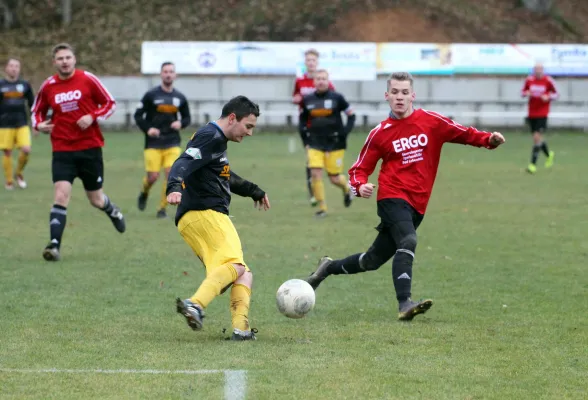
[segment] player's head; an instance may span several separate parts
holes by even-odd
[[[223,131],[229,140],[237,142],[241,142],[245,136],[251,136],[257,123],[257,118],[260,115],[259,106],[244,96],[237,96],[228,101],[223,107],[220,120]]]
[[[387,81],[387,90],[385,94],[385,98],[389,104],[393,114],[401,118],[411,112],[414,99],[415,99],[415,93],[413,89],[413,76],[408,72],[396,72],[391,75]]]
[[[19,60],[15,58],[9,58],[5,66],[5,72],[7,76],[10,80],[17,80],[20,75],[20,73],[21,65]]]
[[[533,69],[533,75],[538,78],[542,78],[544,74],[544,68],[542,64],[540,63],[536,63]]]
[[[167,61],[169,62],[166,62],[162,63],[160,72],[161,80],[163,85],[168,87],[172,86],[173,82],[175,81],[176,77],[175,65],[171,62]]]
[[[321,93],[327,91],[329,88],[329,75],[327,70],[323,69],[318,69],[314,74],[314,84],[317,92]]]
[[[318,65],[319,53],[316,49],[309,49],[304,53],[305,59],[305,63],[306,71],[311,74],[314,74],[317,69]]]
[[[52,52],[53,59],[53,63],[58,72],[61,77],[68,77],[73,74],[74,70],[75,70],[76,60],[73,47],[66,43],[60,43],[53,47]]]

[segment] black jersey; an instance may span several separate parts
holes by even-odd
[[[251,197],[255,200],[260,200],[266,195],[258,186],[241,178],[232,171],[227,155],[227,138],[215,122],[211,122],[198,130],[189,141],[184,152],[174,163],[170,171],[167,188],[167,194],[174,192],[182,192],[182,198],[178,208],[175,221],[176,225],[186,212],[194,210],[214,210],[228,215],[232,192],[241,196]]]
[[[182,128],[189,126],[191,122],[190,112],[188,103],[184,95],[175,88],[170,92],[165,92],[161,86],[157,86],[146,93],[141,100],[135,112],[134,117],[136,123],[145,134],[145,148],[153,148],[164,149],[181,145],[181,139],[179,131],[171,128],[172,122],[178,121],[178,111],[181,116],[181,124]],[[160,137],[151,137],[147,135],[147,131],[151,128],[156,128],[160,130]]]
[[[34,102],[34,96],[30,85],[27,81],[20,79],[16,81],[11,81],[4,79],[0,79],[0,128],[18,128],[27,125],[27,109],[31,108]]]

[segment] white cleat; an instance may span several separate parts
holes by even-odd
[[[27,187],[27,183],[22,175],[18,175],[15,177],[16,181],[16,182],[19,188],[24,189],[28,188]]]
[[[11,182],[10,184],[6,183],[5,185],[5,189],[10,191],[14,189],[14,186]]]

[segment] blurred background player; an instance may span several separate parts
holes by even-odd
[[[304,53],[305,61],[305,72],[302,77],[296,78],[293,93],[292,103],[300,105],[303,97],[314,92],[315,88],[314,79],[314,75],[318,68],[319,52],[315,49],[309,49]],[[306,180],[310,203],[313,207],[317,205],[317,201],[314,196],[311,185],[311,173],[307,162],[306,169]],[[307,148],[306,137],[303,131],[299,130],[304,147]],[[329,89],[334,90],[334,86],[329,81]],[[301,106],[298,111],[302,111]]]
[[[528,121],[533,137],[533,144],[531,161],[527,168],[528,173],[534,174],[537,170],[536,165],[539,154],[542,150],[547,158],[545,162],[545,167],[548,168],[552,167],[554,159],[554,152],[549,150],[543,135],[547,127],[547,121],[550,109],[550,102],[559,97],[554,81],[550,76],[545,75],[543,65],[537,63],[533,70],[533,74],[526,78],[522,91],[522,97],[529,97],[528,104]]]
[[[53,63],[58,73],[50,77],[41,85],[32,108],[32,120],[34,129],[50,134],[52,149],[52,177],[54,185],[54,202],[49,216],[50,241],[43,252],[43,257],[48,261],[58,261],[60,257],[60,248],[66,223],[67,208],[71,197],[73,182],[77,176],[81,179],[88,199],[93,206],[103,211],[110,219],[117,231],[123,233],[126,227],[124,217],[120,210],[103,191],[104,169],[102,150],[104,140],[97,120],[107,119],[114,112],[115,100],[95,75],[75,68],[76,62],[73,48],[69,44],[63,43],[55,46],[52,51]],[[48,109],[53,110],[52,119],[46,120]]]
[[[23,176],[23,171],[28,161],[31,148],[31,133],[28,123],[27,110],[31,108],[34,101],[34,96],[30,84],[26,81],[20,78],[21,65],[19,59],[9,58],[5,67],[5,78],[0,81],[0,148],[4,152],[2,164],[5,176],[5,188],[11,191],[14,187],[13,180],[12,149],[16,147],[20,149],[16,171],[14,177],[18,186],[23,189],[28,186]]]
[[[250,329],[248,318],[253,277],[250,270],[244,261],[240,239],[228,215],[231,193],[252,198],[255,206],[265,210],[270,208],[268,197],[258,186],[241,178],[232,171],[226,154],[228,141],[240,142],[247,136],[252,136],[259,114],[259,106],[243,96],[237,96],[224,105],[219,119],[204,126],[193,135],[184,152],[173,164],[167,188],[169,204],[178,205],[175,222],[181,235],[206,267],[206,278],[192,297],[184,300],[178,298],[176,302],[177,311],[185,317],[189,326],[195,330],[201,329],[205,310],[212,300],[231,286],[230,305],[233,331],[232,340],[253,340],[255,331]]]
[[[323,180],[323,170],[326,170],[331,182],[343,191],[345,207],[349,207],[351,203],[351,196],[346,177],[342,174],[343,170],[345,149],[348,135],[354,127],[355,119],[355,114],[344,96],[330,89],[329,76],[326,70],[322,69],[315,72],[314,79],[315,90],[311,94],[305,95],[300,103],[301,110],[299,124],[299,128],[307,149],[308,168],[311,172],[311,183],[312,193],[320,208],[315,215],[319,217],[326,216],[327,208]],[[347,115],[347,122],[344,126],[341,116],[342,111]]]
[[[145,148],[144,153],[145,167],[147,175],[143,179],[143,185],[138,198],[138,208],[143,211],[146,207],[149,192],[153,184],[158,180],[161,169],[164,169],[165,176],[162,186],[161,198],[157,213],[157,218],[166,218],[166,189],[169,172],[174,162],[182,152],[180,130],[190,125],[191,119],[189,107],[186,97],[179,91],[172,86],[176,78],[175,65],[170,62],[164,62],[160,68],[161,84],[145,93],[134,115],[135,122],[145,134]],[[182,119],[177,119],[179,113]]]
[[[414,95],[412,74],[405,72],[391,74],[388,80],[385,96],[391,110],[388,118],[376,126],[369,134],[355,164],[349,169],[350,183],[354,192],[358,197],[371,198],[375,185],[367,181],[381,158],[383,160],[378,177],[377,213],[381,220],[377,228],[378,234],[374,242],[366,252],[352,255],[344,259],[334,260],[328,257],[321,258],[317,270],[306,280],[315,290],[328,275],[354,274],[376,270],[393,257],[392,276],[398,302],[398,320],[411,320],[417,315],[425,312],[434,304],[428,299],[416,302],[411,301],[412,268],[417,244],[416,231],[423,219],[434,184],[443,145],[448,142],[493,149],[505,142],[501,133],[481,132],[472,127],[467,128],[439,114],[421,109],[413,109]]]

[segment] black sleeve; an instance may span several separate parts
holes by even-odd
[[[303,143],[306,145],[308,144],[309,136],[308,130],[309,112],[305,105],[304,100],[302,100],[301,105],[302,108],[300,113],[299,120],[299,133]]]
[[[266,193],[255,184],[244,179],[239,176],[233,171],[231,169],[229,181],[230,187],[231,192],[243,197],[250,197],[256,201],[262,200]]]
[[[345,135],[347,136],[353,129],[355,124],[356,118],[356,116],[354,112],[353,114],[349,115],[347,115],[347,122],[345,128]],[[340,101],[339,99],[340,108],[340,112],[345,112],[350,108],[350,104],[348,102],[344,97],[345,96],[340,95]]]
[[[33,104],[34,104],[35,98],[33,91],[30,85],[31,84],[27,84],[27,89],[25,93],[26,98],[29,108],[32,108]]]
[[[184,96],[182,100],[182,102],[180,106],[179,111],[181,115],[181,124],[182,128],[184,128],[188,127],[191,123],[191,118],[189,105],[187,100]]]
[[[134,119],[138,127],[145,133],[151,128],[151,123],[145,119],[145,115],[151,107],[152,103],[151,97],[150,99],[149,93],[146,93],[141,100],[134,114]]]
[[[173,164],[169,174],[166,192],[168,195],[173,192],[181,192],[184,179],[210,162],[214,153],[213,144],[213,135],[200,134],[202,135],[194,135],[193,139],[188,142],[186,149]]]

